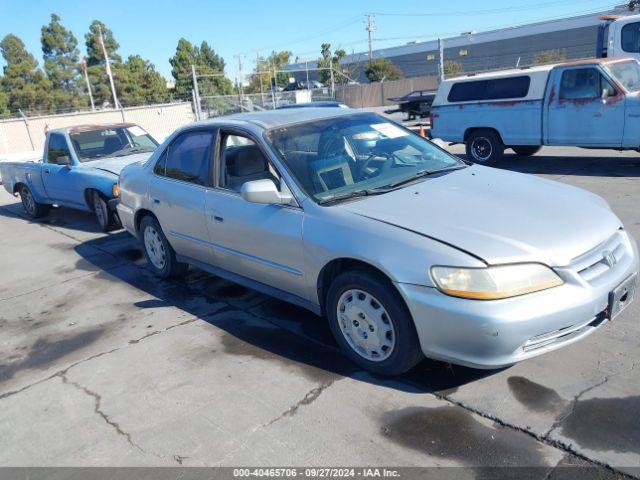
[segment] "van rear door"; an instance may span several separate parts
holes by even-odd
[[[545,125],[546,143],[550,145],[594,146],[621,147],[624,129],[625,97],[623,92],[616,88],[612,82],[597,65],[585,65],[559,68],[552,72],[551,87],[546,99]],[[607,90],[606,97],[603,101],[602,91]]]

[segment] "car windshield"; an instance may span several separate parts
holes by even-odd
[[[360,195],[383,193],[424,176],[451,169],[463,168],[466,164],[421,137],[375,114],[359,114],[328,119],[268,130],[265,136],[304,191],[320,204]]]
[[[151,152],[155,150],[158,144],[145,130],[138,126],[134,125],[99,127],[70,133],[69,136],[79,161],[84,162],[90,161],[105,157],[123,156],[135,153],[147,152]]]
[[[635,91],[640,90],[640,65],[638,62],[631,60],[632,61],[617,62],[605,65],[613,77],[615,77],[623,86],[627,91]]]

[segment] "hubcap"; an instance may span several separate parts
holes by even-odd
[[[32,215],[35,210],[35,202],[30,192],[27,188],[24,188],[21,193],[22,195],[23,202],[26,210]]]
[[[387,359],[393,351],[395,344],[395,330],[390,317],[381,302],[369,293],[362,290],[351,289],[344,292],[339,299],[337,306],[337,318],[342,333],[349,346],[362,357],[370,361],[378,362]]]
[[[166,263],[166,252],[162,241],[157,231],[152,227],[150,226],[145,229],[144,238],[145,249],[149,259],[154,266],[160,270],[162,270]]]
[[[483,137],[479,137],[474,139],[470,149],[475,160],[482,162],[486,161],[490,157],[492,153],[492,147],[490,142],[487,138]]]

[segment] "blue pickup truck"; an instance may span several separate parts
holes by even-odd
[[[126,123],[103,125],[86,125],[48,131],[43,157],[40,161],[23,163],[11,162],[0,163],[0,174],[5,188],[9,193],[20,196],[27,214],[33,218],[45,216],[53,205],[63,206],[95,213],[96,218],[102,230],[107,231],[118,221],[113,202],[118,196],[118,180],[121,169],[132,163],[146,161],[158,145],[157,141],[138,125]]]
[[[560,64],[510,70],[448,79],[439,86],[431,112],[431,133],[433,137],[455,143],[465,143],[468,159],[476,163],[493,164],[501,158],[505,149],[510,148],[518,155],[533,155],[544,145],[570,146],[627,150],[639,150],[640,143],[640,62],[627,58],[609,59],[605,58],[569,62]]]

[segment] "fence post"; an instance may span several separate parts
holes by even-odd
[[[32,150],[36,150],[34,144],[30,130],[29,125],[27,118],[24,114],[21,109],[17,109],[22,117],[23,120],[27,131],[31,146]]]
[[[384,81],[385,80],[381,81],[381,106],[384,106],[385,104],[384,86]]]
[[[124,123],[126,123],[124,107],[121,106],[120,110],[122,119],[123,124]]]
[[[195,114],[196,112],[196,119],[198,122],[201,118],[201,106],[200,101],[201,101],[199,92],[197,79],[195,65],[191,64],[192,73],[193,89],[195,97],[196,105]]]

